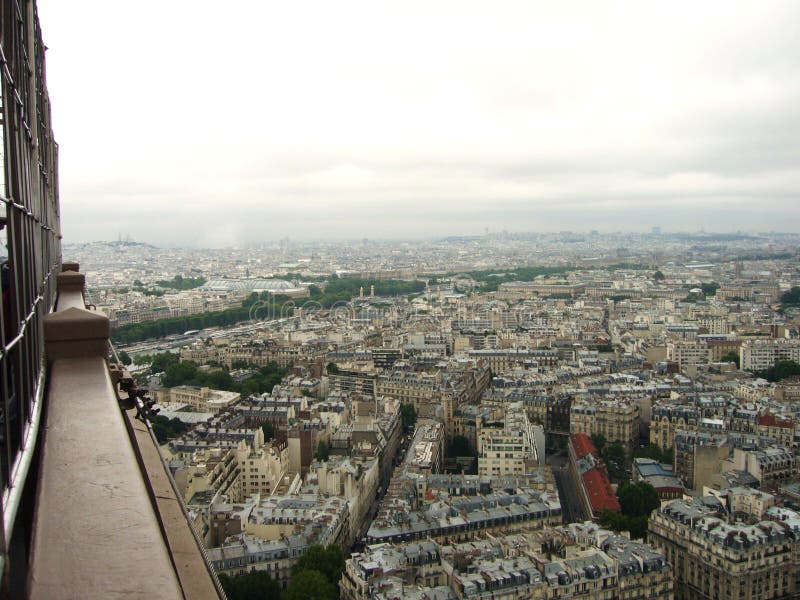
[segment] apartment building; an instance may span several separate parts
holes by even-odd
[[[740,350],[740,367],[745,370],[763,370],[771,367],[778,361],[789,361],[800,362],[800,340],[794,339],[755,339],[742,342]]]
[[[691,489],[700,490],[703,486],[710,485],[712,476],[720,472],[722,468],[722,461],[727,459],[729,455],[728,439],[726,435],[681,430],[676,434],[674,444],[675,474],[680,477],[686,487]]]
[[[754,476],[762,486],[779,486],[796,479],[800,472],[800,462],[789,447],[775,446],[761,449],[734,448],[732,462],[733,468],[747,472]]]
[[[439,422],[427,419],[419,419],[416,424],[414,435],[409,447],[406,463],[408,472],[426,474],[441,473],[442,465],[444,458],[445,439],[444,432],[444,426]]]
[[[563,296],[576,297],[586,293],[586,284],[541,283],[516,281],[501,283],[498,287],[497,297],[502,298],[520,298],[529,299],[547,296]]]
[[[667,343],[667,360],[678,364],[679,369],[684,370],[688,368],[710,363],[712,359],[712,350],[704,341],[696,340],[686,341],[688,340],[672,340]]]
[[[691,500],[676,500],[655,511],[650,518],[648,529],[648,543],[664,553],[666,559],[673,567],[675,582],[674,590],[676,600],[691,600],[729,598],[744,600],[765,600],[796,597],[798,561],[798,526],[800,515],[795,514],[787,521],[756,519],[753,523],[732,520],[717,499],[704,498]]]
[[[534,425],[529,421],[522,402],[504,404],[483,405],[485,410],[479,419],[477,425],[478,474],[484,476],[520,475],[530,472],[540,464],[544,464],[544,431],[542,427]]]
[[[695,406],[680,404],[666,404],[653,406],[650,424],[649,435],[650,443],[657,445],[663,450],[673,448],[676,434],[681,430],[696,430],[700,416],[700,412]]]
[[[672,570],[662,553],[645,543],[635,542],[606,530],[598,529],[589,522],[569,526],[493,536],[479,536],[467,542],[438,542],[430,540],[418,542],[373,544],[348,558],[340,585],[343,600],[365,600],[399,598],[418,600],[492,599],[497,600],[543,600],[575,598],[590,600],[607,600],[612,598],[672,600]],[[590,540],[582,534],[587,530],[593,531]]]
[[[570,434],[583,433],[589,436],[598,434],[604,436],[608,443],[619,442],[631,449],[638,445],[640,430],[640,405],[635,399],[623,397],[602,399],[598,398],[575,399],[572,403],[570,409]]]
[[[485,350],[473,350],[469,352],[470,358],[484,361],[494,374],[502,374],[517,368],[553,367],[558,365],[560,359],[558,351],[554,349],[487,349]]]
[[[158,388],[150,390],[153,399],[160,404],[174,403],[182,405],[188,405],[193,411],[214,414],[237,403],[241,397],[238,392],[216,390],[206,387],[182,385],[170,388],[158,389]]]
[[[488,479],[475,476],[453,475],[426,475],[410,473],[393,480],[379,510],[366,535],[366,543],[399,542],[429,539],[468,540],[481,532],[500,533],[559,525],[562,519],[560,502],[551,480],[538,479],[538,474],[522,477],[497,477]]]

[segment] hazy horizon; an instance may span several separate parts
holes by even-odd
[[[159,246],[224,247],[282,239],[415,239],[499,232],[677,230],[800,232],[800,46],[795,42],[800,5],[791,1],[646,4],[638,2],[495,3],[484,7],[454,2],[385,4],[365,2],[317,3],[244,2],[224,11],[212,2],[127,3],[39,0],[39,14],[47,47],[47,76],[60,155],[62,227],[65,243],[125,237]]]

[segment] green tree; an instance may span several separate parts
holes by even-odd
[[[780,298],[781,303],[785,306],[796,306],[800,305],[800,287],[794,286],[789,290],[783,293]]]
[[[669,464],[673,464],[673,449],[669,448],[662,451],[660,447],[656,444],[646,444],[648,445],[635,449],[632,453],[632,458],[648,458],[662,463]]]
[[[598,451],[598,452],[602,453],[603,450],[606,444],[606,439],[604,435],[599,433],[597,434],[592,434],[591,439],[593,444]]]
[[[413,428],[416,422],[417,418],[417,414],[413,404],[408,403],[402,405],[400,411],[401,415],[401,419],[403,427],[408,429]]]
[[[163,352],[165,353],[157,354],[152,356],[151,366],[150,370],[151,374],[155,374],[166,371],[171,366],[180,363],[180,358],[177,354],[169,352]]]
[[[156,282],[160,287],[181,290],[187,290],[199,287],[206,283],[206,279],[202,277],[194,278],[184,278],[180,275],[176,275],[172,280],[160,280]]]
[[[188,426],[176,417],[171,419],[161,415],[157,415],[149,419],[155,436],[160,444],[166,443],[170,439],[177,437],[188,429]]]
[[[613,481],[623,481],[626,477],[625,469],[626,463],[626,454],[625,447],[619,442],[615,442],[605,446],[601,454],[606,464],[609,476]]]
[[[120,351],[118,354],[119,359],[122,364],[126,366],[131,365],[133,361],[128,353],[124,351]]]
[[[784,361],[777,361],[771,368],[764,370],[755,372],[756,375],[765,379],[771,382],[776,382],[789,377],[797,375],[800,375],[800,364],[794,361],[788,360]]]
[[[328,582],[337,587],[345,567],[345,559],[342,551],[340,547],[332,544],[325,547],[317,544],[309,547],[299,558],[297,563],[294,568],[294,572],[300,572],[308,570],[314,570],[318,571],[324,575]]]
[[[719,288],[719,284],[715,282],[705,283],[701,284],[701,288],[703,293],[706,297],[711,296],[715,296],[717,291]]]
[[[265,421],[261,426],[264,436],[264,440],[265,442],[273,439],[275,435],[274,428],[273,424],[269,421]]]
[[[600,525],[616,531],[628,531],[633,539],[640,539],[645,537],[647,530],[648,516],[632,517],[607,510],[603,510],[598,521]]]
[[[289,586],[282,596],[283,600],[309,600],[313,599],[326,600],[326,599],[335,600],[338,598],[338,589],[328,581],[324,574],[317,570],[306,569],[297,571],[293,575]]]
[[[465,436],[459,435],[455,435],[449,445],[447,454],[451,457],[460,457],[473,456],[474,454],[471,450],[469,441]]]
[[[262,570],[253,570],[246,574],[235,576],[230,576],[223,574],[218,575],[219,580],[229,600],[280,600],[281,596],[281,591],[280,586],[277,581],[273,580],[267,572]]]
[[[317,446],[314,456],[315,459],[322,462],[326,462],[329,458],[329,447],[324,441],[320,441]]]
[[[658,270],[654,273],[653,277],[654,281],[662,281],[666,278],[662,271]]]
[[[660,501],[658,494],[654,487],[650,484],[645,482],[639,482],[635,483],[623,482],[618,488],[617,493],[623,514],[630,517],[636,517],[649,516],[652,511],[659,507]]]
[[[721,362],[734,362],[739,369],[740,365],[740,355],[737,353],[732,351],[727,353],[720,358]]]

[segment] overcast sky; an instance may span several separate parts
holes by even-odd
[[[55,132],[59,141],[62,227],[66,242],[116,238],[119,233],[160,245],[222,246],[283,238],[417,237],[490,231],[615,230],[761,230],[800,231],[800,2],[605,2],[335,1],[193,1],[39,0]]]

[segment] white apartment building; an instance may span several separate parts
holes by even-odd
[[[489,412],[478,420],[477,442],[478,454],[478,475],[484,477],[507,475],[520,475],[530,472],[536,465],[544,463],[544,436],[542,428],[531,423],[528,418],[522,402],[491,406]]]

